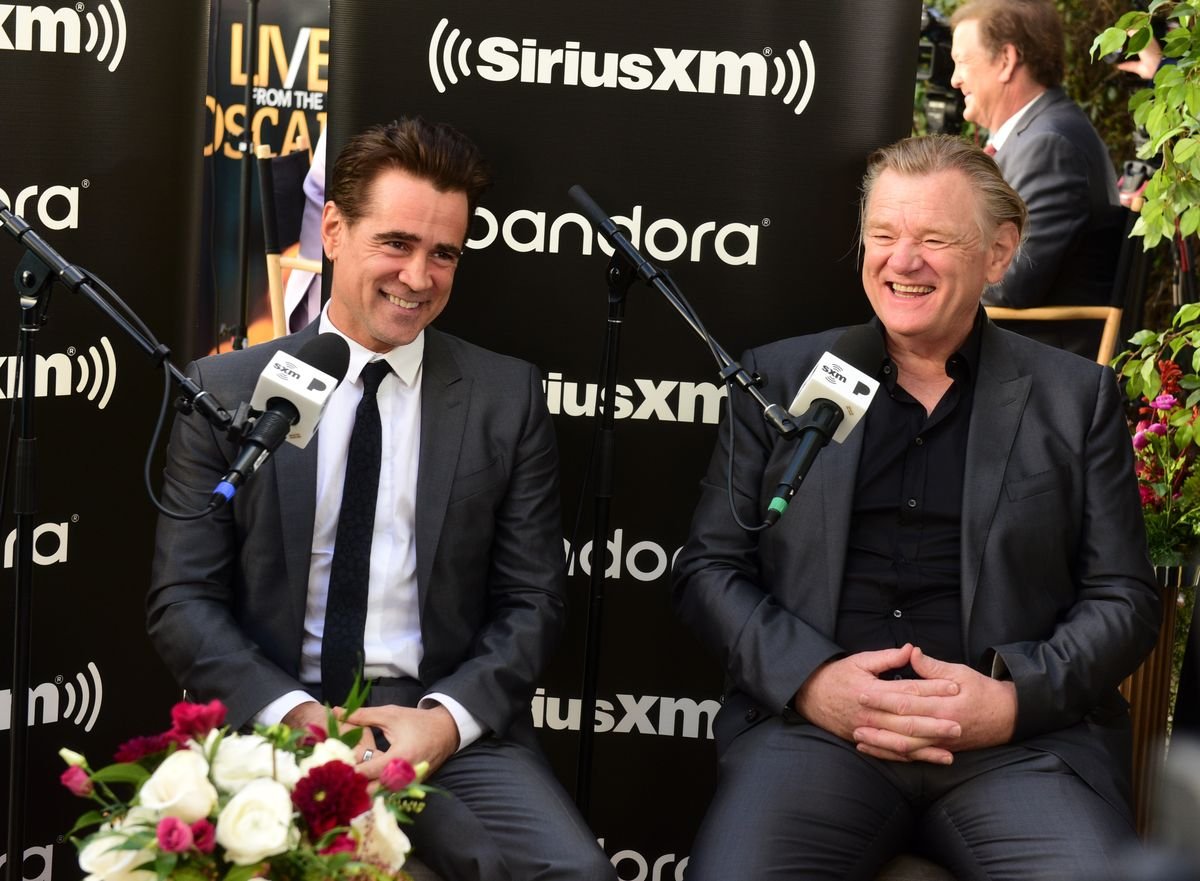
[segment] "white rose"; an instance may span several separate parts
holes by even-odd
[[[219,815],[216,826],[216,841],[224,848],[227,859],[236,865],[252,865],[268,857],[285,852],[299,843],[300,832],[292,821],[292,803],[290,794],[284,785],[274,780],[263,778],[249,782],[232,798]]]
[[[360,857],[392,872],[397,872],[404,864],[412,845],[406,835],[401,829],[395,817],[388,809],[382,797],[376,796],[371,810],[360,815],[351,822],[352,827],[361,834],[362,841]]]
[[[275,749],[269,741],[258,735],[226,735],[221,741],[213,761],[212,771],[214,780],[221,789],[229,793],[237,793],[253,780],[264,778],[274,779],[283,784],[289,789],[293,788],[301,775],[293,754]],[[216,732],[207,739],[210,745]]]
[[[190,824],[208,815],[216,805],[218,793],[208,778],[209,767],[203,756],[192,750],[184,749],[169,755],[141,788],[140,801],[143,806],[164,816],[176,817]]]
[[[341,741],[332,738],[321,742],[315,746],[311,755],[300,762],[299,769],[302,775],[307,774],[311,769],[331,761],[341,761],[354,768],[357,760],[353,749]]]
[[[86,881],[155,881],[157,876],[155,871],[136,868],[156,858],[150,850],[123,850],[118,848],[127,838],[122,834],[104,834],[93,838],[81,850],[78,860],[80,868],[89,875]]]

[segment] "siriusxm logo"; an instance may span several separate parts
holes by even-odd
[[[51,395],[59,397],[82,393],[102,411],[110,400],[115,386],[117,368],[115,354],[107,337],[100,337],[100,349],[95,346],[89,347],[87,355],[79,354],[73,346],[64,353],[36,357],[35,397],[45,397]],[[0,400],[21,396],[25,385],[24,378],[18,383],[20,360],[15,356],[0,357]]]
[[[18,190],[14,201],[4,189],[0,188],[0,201],[18,216],[29,219],[31,210],[36,212],[36,219],[49,230],[77,229],[79,224],[79,186],[70,187],[57,185],[42,189],[34,185]],[[84,188],[89,185],[85,179]]]
[[[439,92],[474,74],[487,81],[594,88],[619,88],[632,91],[671,91],[690,94],[718,94],[779,99],[799,116],[809,104],[815,84],[815,62],[807,41],[798,41],[799,52],[790,47],[781,55],[770,48],[746,52],[651,47],[647,53],[622,53],[584,48],[580,41],[565,40],[561,47],[542,47],[535,38],[484,37],[477,43],[443,18],[436,27],[429,41],[428,62],[431,79]]]
[[[52,724],[62,720],[70,721],[89,733],[94,726],[102,706],[103,696],[103,686],[97,666],[92,662],[88,662],[86,671],[88,676],[81,672],[76,674],[74,682],[58,675],[53,682],[42,683],[29,689],[28,702],[28,724]],[[12,693],[11,689],[0,690],[0,731],[11,730]]]
[[[751,224],[731,222],[720,225],[715,221],[705,221],[690,230],[677,220],[662,217],[645,224],[642,205],[634,205],[629,217],[618,215],[611,217],[614,223],[623,228],[631,243],[655,260],[670,261],[686,256],[691,262],[699,262],[710,253],[728,266],[757,265],[759,226]],[[473,249],[486,249],[499,239],[513,251],[558,254],[563,247],[578,244],[580,256],[591,256],[594,241],[605,255],[612,256],[613,248],[582,214],[571,211],[550,219],[544,211],[514,210],[502,219],[486,208],[476,207],[476,216],[486,228],[477,238],[469,239],[466,244]],[[769,220],[763,220],[762,225],[769,226]]]
[[[96,14],[84,12],[85,6],[82,2],[56,9],[46,6],[0,4],[0,50],[77,54],[84,52],[92,54],[113,73],[122,61],[126,43],[126,20],[120,0],[108,0],[112,7],[112,13],[103,1],[98,5]],[[83,22],[87,24],[87,43],[83,43]]]
[[[20,867],[14,867],[17,871],[10,872],[7,877],[12,881],[52,881],[53,875],[53,843],[42,846],[27,847],[24,851]],[[0,854],[0,870],[7,866],[7,854]],[[32,871],[31,860],[41,864],[35,875],[29,873]]]
[[[727,389],[714,383],[634,378],[634,387],[617,383],[614,419],[653,420],[667,422],[717,424],[720,416],[720,403],[727,395]],[[574,417],[593,417],[598,411],[598,402],[602,404],[600,387],[597,383],[579,382],[564,378],[562,372],[550,372],[542,383],[550,414]]]
[[[616,702],[597,698],[594,724],[596,733],[635,733],[659,736],[712,739],[712,722],[720,707],[720,702],[709,699],[700,702],[687,698],[615,694]],[[544,688],[537,688],[531,704],[534,727],[555,730],[579,731],[582,701],[576,698],[564,699],[547,695]]]

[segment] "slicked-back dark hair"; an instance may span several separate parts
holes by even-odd
[[[382,172],[396,168],[428,182],[440,192],[464,192],[468,202],[468,218],[472,215],[481,195],[491,183],[490,173],[478,147],[460,131],[445,123],[430,123],[420,117],[403,117],[390,123],[374,126],[354,137],[343,147],[335,161],[326,191],[326,199],[333,201],[348,222],[354,223],[366,213],[371,185]]]

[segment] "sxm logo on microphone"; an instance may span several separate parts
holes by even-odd
[[[102,410],[108,405],[116,385],[117,361],[111,344],[107,336],[101,336],[98,346],[90,345],[84,353],[71,346],[66,351],[45,356],[37,355],[34,382],[35,397],[83,396]],[[26,383],[22,376],[19,382],[20,362],[17,355],[0,357],[0,400],[21,396]]]
[[[428,66],[432,82],[440,93],[473,74],[488,82],[599,88],[618,88],[631,91],[671,91],[682,93],[772,98],[781,102],[799,116],[810,102],[816,81],[816,66],[810,46],[804,39],[780,53],[770,47],[748,52],[650,47],[647,52],[622,53],[585,47],[579,40],[564,40],[560,46],[544,47],[536,39],[489,35],[477,41],[443,18],[435,27],[428,45]]]
[[[95,3],[95,12],[89,11],[84,1],[57,8],[42,5],[0,4],[0,50],[12,51],[92,55],[111,72],[115,72],[123,59],[127,40],[127,23],[120,0]]]
[[[93,729],[102,707],[104,690],[99,670],[94,662],[88,662],[87,667],[72,679],[59,675],[50,682],[44,682],[30,687],[28,695],[28,725],[51,724],[66,720],[88,732]],[[10,689],[2,689],[0,693],[0,731],[9,731],[11,727],[13,695]]]

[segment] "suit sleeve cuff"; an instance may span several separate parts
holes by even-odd
[[[462,750],[476,741],[484,734],[484,729],[481,723],[457,701],[447,695],[435,692],[424,696],[418,704],[419,708],[426,709],[439,705],[443,706],[450,714],[454,721],[458,730],[459,742],[458,750]]]
[[[253,717],[253,722],[265,725],[272,725],[281,722],[288,712],[302,703],[316,701],[314,697],[301,690],[295,690],[285,694],[269,703]]]

